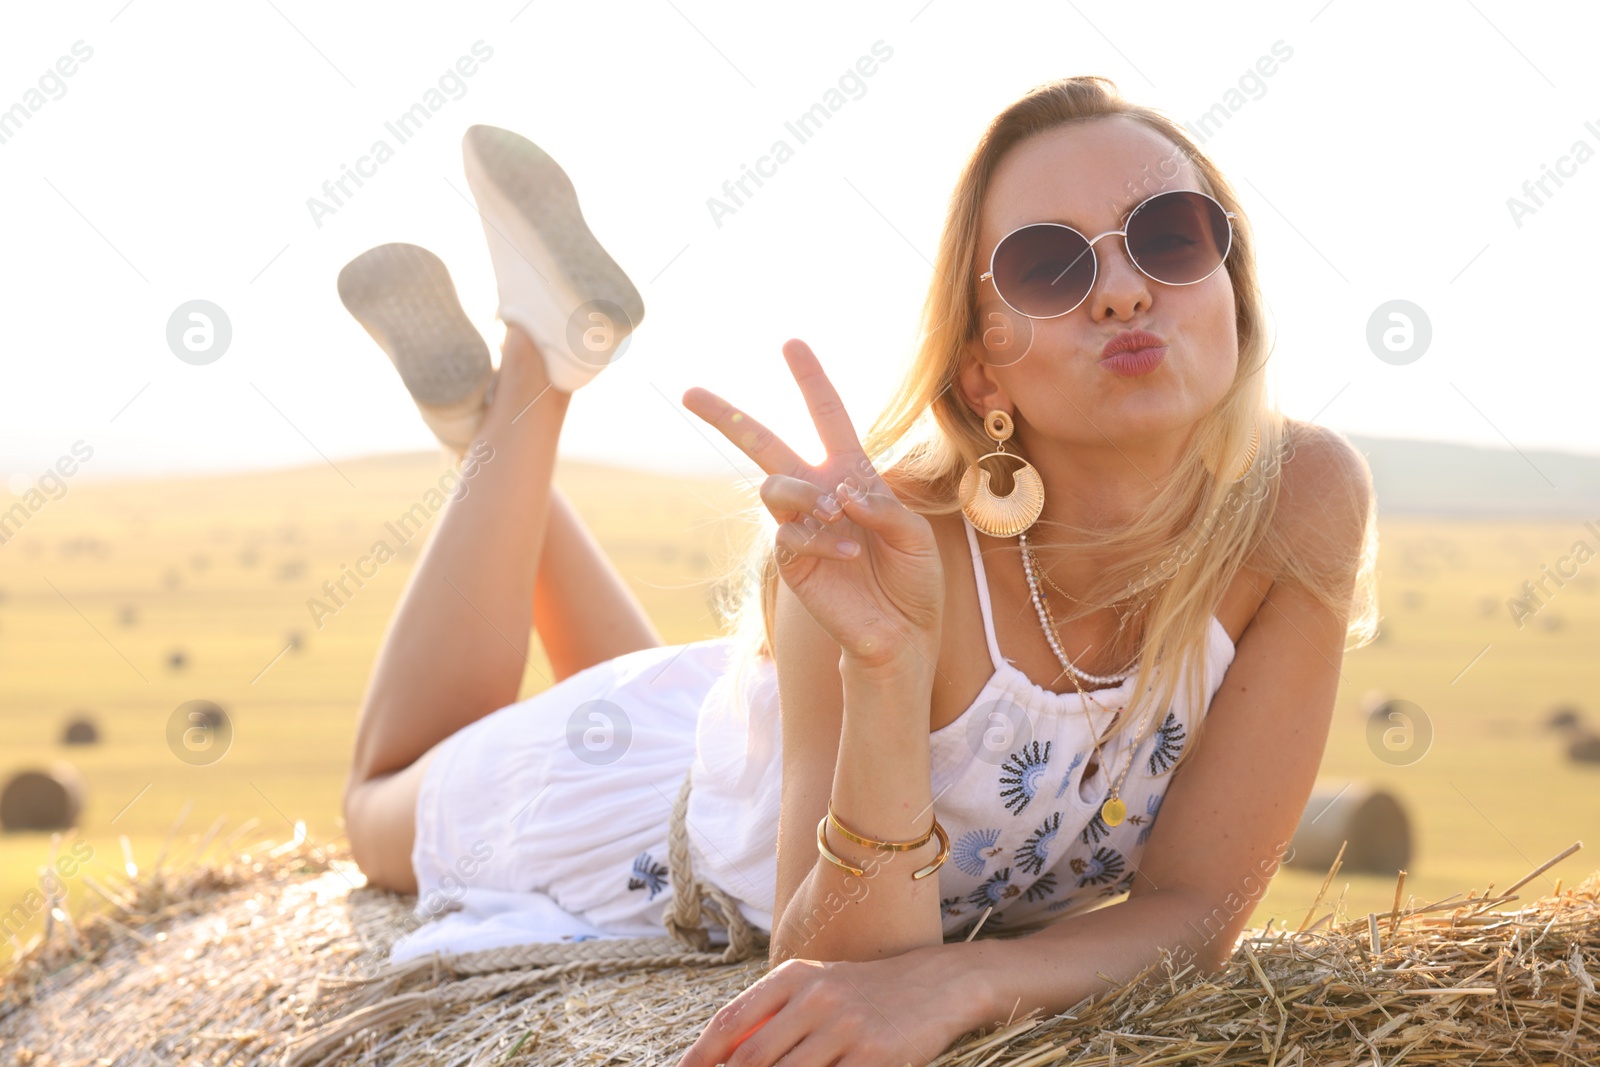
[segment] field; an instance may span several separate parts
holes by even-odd
[[[303,468],[223,477],[77,485],[38,511],[0,552],[0,778],[62,759],[77,766],[88,786],[80,827],[89,876],[124,867],[123,835],[134,863],[148,869],[180,819],[167,861],[181,856],[221,818],[223,837],[255,819],[257,836],[289,837],[302,819],[314,840],[340,834],[339,797],[362,693],[388,619],[426,533],[417,534],[331,616],[315,619],[307,603],[388,532],[385,525],[422,500],[447,469],[442,454],[417,453]],[[1347,656],[1322,775],[1370,781],[1398,795],[1411,821],[1414,847],[1404,890],[1419,901],[1509,884],[1575,841],[1600,841],[1600,764],[1573,764],[1544,720],[1554,705],[1577,705],[1600,727],[1594,629],[1600,621],[1600,563],[1586,563],[1522,629],[1513,622],[1505,601],[1589,534],[1578,520],[1479,522],[1388,517],[1381,522],[1381,641]],[[717,634],[707,593],[748,529],[735,516],[750,501],[733,479],[678,479],[563,461],[557,479],[671,643]],[[1427,755],[1404,766],[1384,762],[1370,749],[1362,698],[1376,689],[1421,706],[1434,729]],[[201,698],[223,707],[235,734],[224,758],[204,764],[178,759],[167,735],[174,709]],[[15,913],[51,856],[50,834],[0,833],[0,913]],[[1326,871],[1289,866],[1279,873],[1251,921],[1299,925]],[[1329,891],[1352,915],[1391,907],[1395,876],[1340,874]],[[1529,898],[1600,867],[1588,852],[1578,852],[1521,890]],[[79,712],[96,721],[102,737],[96,746],[62,746],[63,725]],[[542,689],[550,671],[534,640],[522,694]],[[77,876],[67,878],[69,909],[93,907],[98,899]]]

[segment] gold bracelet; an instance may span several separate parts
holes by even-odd
[[[932,827],[917,840],[906,842],[893,842],[870,839],[859,835],[846,828],[838,819],[832,808],[830,796],[828,807],[828,819],[847,839],[862,845],[882,849],[897,851],[908,851],[919,847],[928,842],[934,833]]]
[[[940,843],[940,851],[934,860],[928,865],[912,873],[913,880],[919,880],[937,871],[948,858],[950,847],[947,835],[935,816],[930,832],[937,835]],[[865,875],[865,870],[848,863],[836,855],[828,848],[825,837],[825,829],[830,817],[826,815],[818,822],[818,851],[824,858],[857,877]]]

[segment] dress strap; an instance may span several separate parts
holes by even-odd
[[[987,644],[994,670],[1002,670],[1006,663],[1000,653],[993,625],[991,601],[985,570],[975,528],[963,512],[962,518],[970,548],[981,615]]]

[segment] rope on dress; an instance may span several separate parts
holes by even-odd
[[[456,1004],[485,1000],[577,972],[676,966],[706,966],[736,963],[766,955],[768,935],[744,919],[735,902],[724,890],[694,878],[687,828],[687,810],[692,774],[686,774],[669,821],[669,879],[674,892],[662,921],[670,936],[643,938],[606,938],[575,942],[535,942],[458,954],[431,953],[409,963],[392,966],[369,978],[319,977],[311,997],[314,1003],[326,989],[367,985],[373,987],[349,1006],[366,1005],[294,1039],[285,1053],[282,1067],[308,1067],[321,1061],[360,1032]],[[431,989],[400,994],[393,992],[406,980],[423,972],[454,981]],[[703,922],[708,918],[727,929],[729,944],[720,951],[714,950]]]

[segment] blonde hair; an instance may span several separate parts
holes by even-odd
[[[1156,110],[1126,102],[1108,78],[1088,76],[1057,80],[1030,91],[991,120],[954,186],[921,319],[918,346],[905,377],[862,441],[865,451],[907,507],[924,515],[958,511],[961,473],[995,447],[957,387],[957,377],[979,325],[977,305],[981,213],[992,178],[1005,154],[1027,138],[1058,127],[1116,115],[1139,122],[1168,139],[1193,167],[1200,187],[1236,215],[1234,239],[1224,265],[1234,290],[1238,351],[1237,375],[1218,405],[1195,425],[1193,446],[1143,509],[1128,522],[1100,529],[1041,519],[1034,531],[1051,528],[1050,543],[1071,545],[1120,562],[1105,567],[1083,598],[1091,607],[1054,612],[1059,623],[1115,602],[1134,605],[1126,616],[1145,621],[1132,692],[1153,691],[1156,710],[1170,707],[1180,674],[1191,677],[1190,708],[1206,706],[1203,670],[1214,609],[1245,560],[1306,589],[1336,613],[1348,609],[1347,649],[1370,643],[1376,632],[1375,507],[1368,508],[1365,533],[1355,559],[1307,561],[1296,556],[1282,526],[1270,522],[1279,498],[1281,464],[1292,456],[1296,440],[1316,428],[1286,419],[1269,400],[1264,372],[1270,349],[1250,227],[1232,187],[1177,123]],[[772,656],[778,576],[770,517],[759,505],[751,509],[767,519],[713,605],[732,621],[744,663]],[[1172,648],[1190,669],[1155,673],[1156,653]],[[1147,710],[1137,703],[1112,728],[1111,735],[1144,719]],[[1258,450],[1245,478],[1233,480],[1246,458],[1254,427],[1260,434]],[[1358,572],[1353,599],[1341,585],[1350,565]],[[1195,747],[1197,723],[1190,723],[1179,760]],[[1000,488],[1010,483],[1003,465],[995,470]]]

